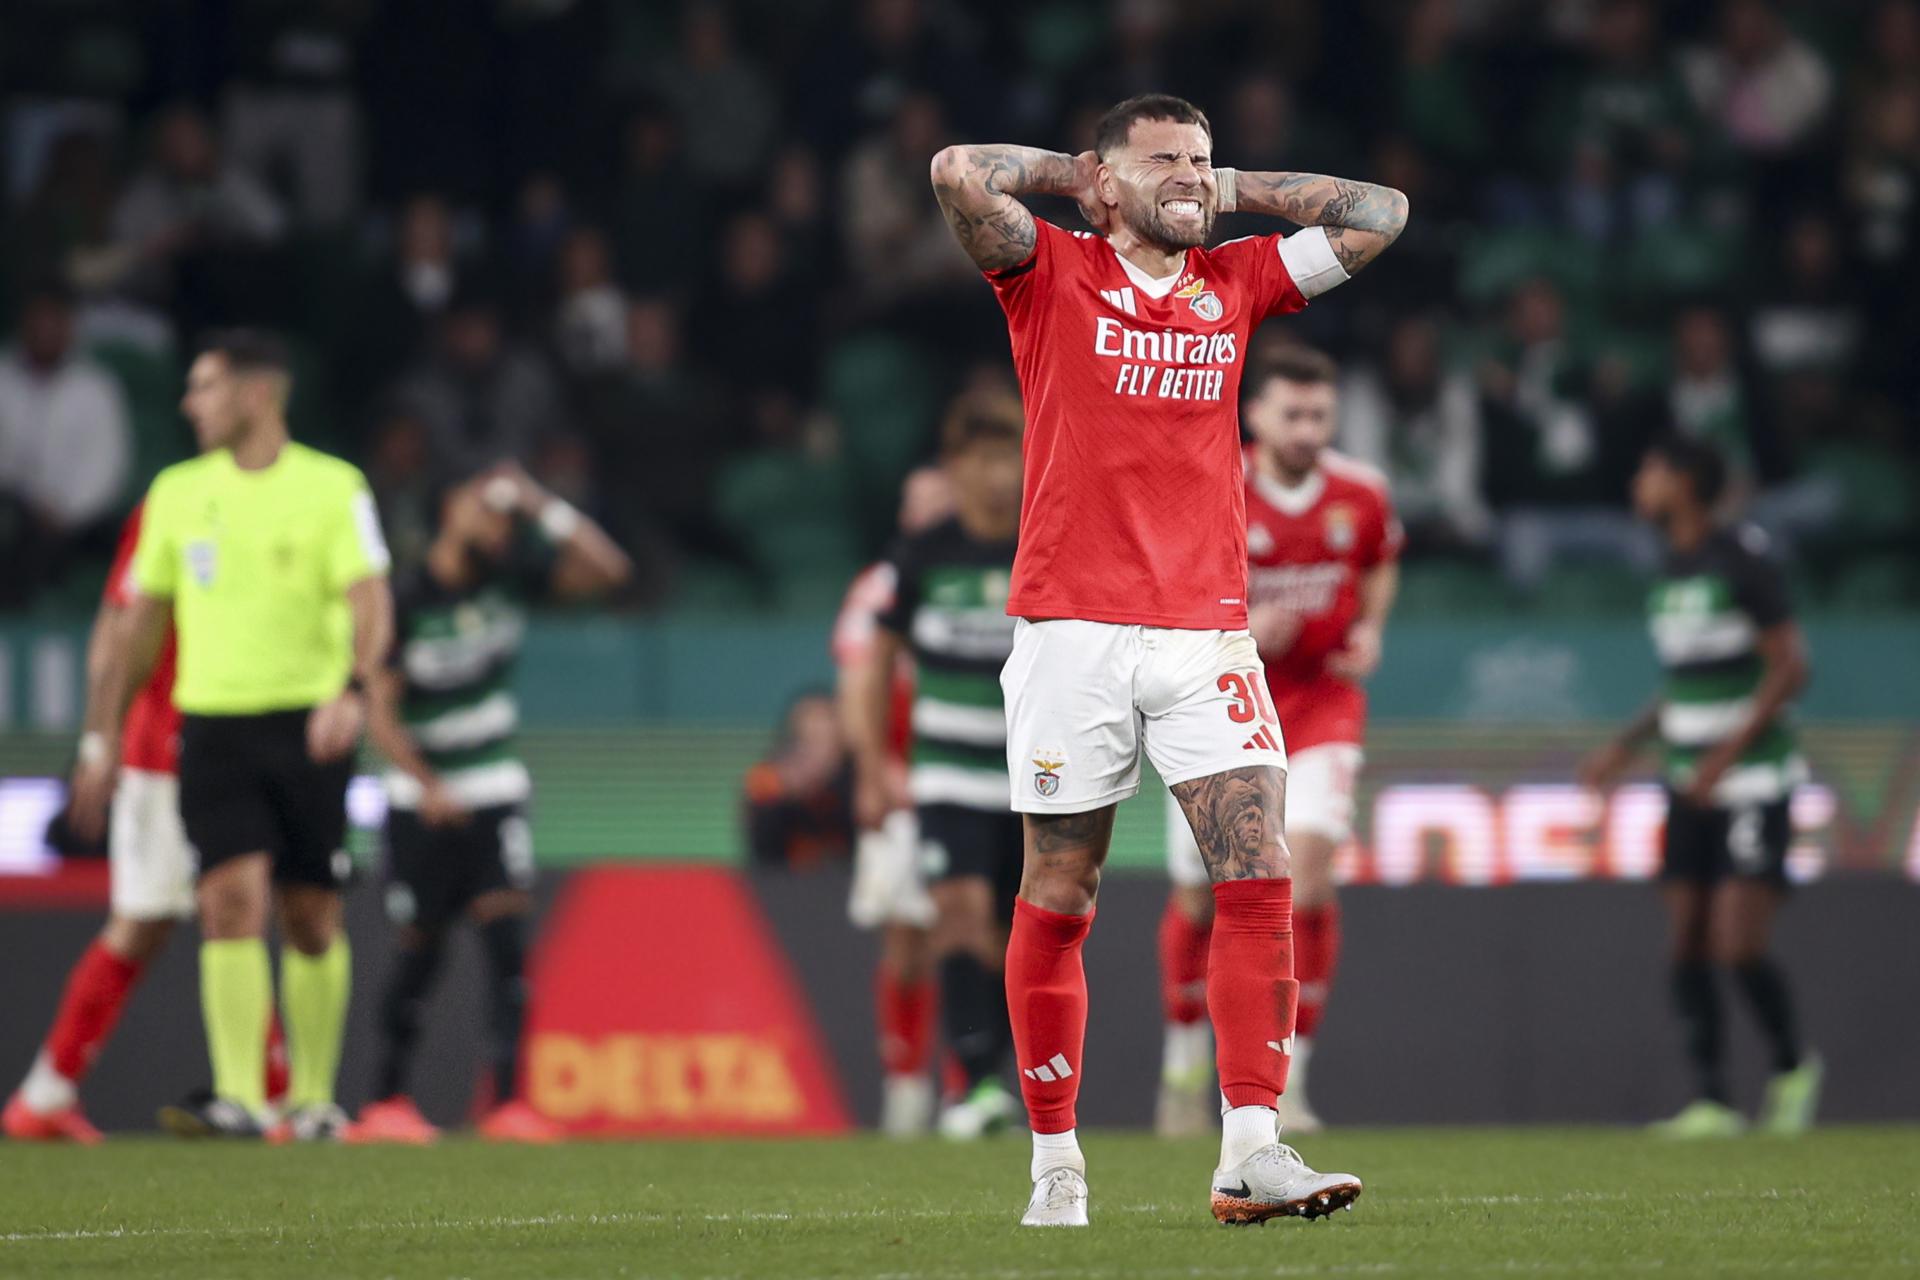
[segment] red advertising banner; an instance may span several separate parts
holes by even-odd
[[[683,1134],[821,1135],[845,1132],[852,1126],[841,1088],[805,994],[745,883],[731,870],[719,868],[606,866],[584,869],[570,877],[544,927],[533,963],[525,1043],[527,1096],[537,1109],[578,1135]]]

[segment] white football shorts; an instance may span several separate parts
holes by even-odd
[[[186,836],[179,811],[177,775],[123,767],[118,778],[108,833],[111,911],[117,916],[135,921],[190,917],[194,914],[197,857]]]
[[[1104,807],[1134,795],[1139,790],[1142,748],[1168,786],[1256,764],[1286,768],[1286,753],[1254,641],[1246,631],[1185,630],[1073,620],[1021,621],[1017,623],[1014,649],[1001,675],[1007,715],[1012,808],[1017,812],[1070,814]]]
[[[1291,753],[1285,800],[1285,829],[1289,836],[1308,833],[1324,836],[1338,848],[1351,837],[1355,811],[1355,787],[1364,752],[1357,744],[1328,743]],[[1167,868],[1174,884],[1184,887],[1205,887],[1210,879],[1186,817],[1177,802],[1170,797],[1167,806]]]
[[[848,905],[849,918],[855,926],[867,930],[897,923],[922,928],[930,927],[937,914],[921,870],[917,817],[911,809],[889,813],[879,830],[860,832],[856,837],[854,875]]]

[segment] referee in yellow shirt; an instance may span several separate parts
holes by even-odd
[[[332,1100],[352,980],[340,889],[350,869],[345,844],[347,788],[366,713],[360,687],[382,668],[393,625],[386,550],[368,485],[356,467],[290,440],[284,415],[291,383],[285,349],[264,334],[236,330],[216,337],[191,366],[182,407],[211,451],[163,471],[152,484],[133,568],[132,644],[101,707],[103,741],[119,742],[118,717],[157,653],[170,616],[179,638],[175,703],[183,713],[179,807],[187,836],[198,852],[202,1006],[215,1082],[211,1100],[162,1113],[170,1128],[191,1135],[259,1137],[265,1122],[264,1051],[273,993],[265,935],[276,894],[282,936],[281,1005],[292,1068],[283,1136],[306,1140],[336,1138],[345,1118]]]

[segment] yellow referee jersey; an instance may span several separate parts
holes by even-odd
[[[147,498],[131,575],[142,594],[171,600],[178,639],[178,670],[173,699],[183,713],[208,715],[256,714],[315,706],[340,694],[352,665],[351,617],[344,592],[357,581],[387,573],[390,561],[369,487],[357,467],[334,457],[290,441],[271,465],[255,472],[241,469],[225,449],[171,466],[156,477]]]

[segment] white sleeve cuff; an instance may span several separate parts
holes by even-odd
[[[1278,250],[1281,260],[1303,297],[1310,299],[1332,290],[1350,278],[1331,247],[1324,227],[1315,226],[1281,239]]]

